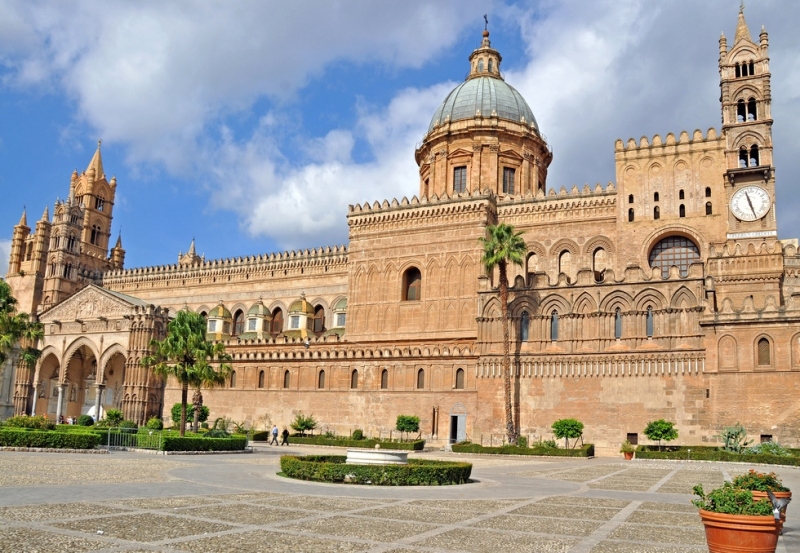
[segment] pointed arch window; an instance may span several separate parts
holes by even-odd
[[[771,345],[769,340],[765,337],[758,340],[757,347],[757,364],[760,366],[767,366],[771,365]]]
[[[710,202],[706,202],[705,207],[705,213],[707,216],[713,214],[713,210],[712,203]]]
[[[237,310],[234,315],[233,320],[233,336],[238,336],[244,332],[244,314],[242,310]]]
[[[456,372],[455,383],[455,389],[465,389],[465,372],[462,368],[458,368]]]
[[[654,220],[659,220],[660,218],[660,210],[659,206],[655,206],[653,212],[653,216]]]
[[[290,386],[290,371],[286,370],[284,373],[283,384],[283,388],[287,390]]]
[[[230,375],[230,388],[235,388],[236,386],[236,371],[232,371]]]
[[[29,242],[27,246],[26,251],[26,261],[30,261],[32,259],[33,249],[33,242]]]
[[[601,282],[605,279],[603,273],[606,268],[607,260],[606,251],[601,247],[597,247],[593,253],[592,258],[592,265],[594,278],[596,282]]]
[[[416,388],[419,389],[424,389],[425,387],[425,373],[424,369],[420,368],[417,373],[417,379]]]
[[[571,252],[568,250],[563,250],[559,256],[559,274],[563,273],[567,275],[568,280],[571,273]]]
[[[746,109],[745,102],[742,98],[737,101],[737,122],[741,123],[746,121]]]
[[[275,308],[275,309],[272,315],[272,321],[270,327],[270,333],[275,336],[279,334],[283,331],[283,314],[281,308]]]
[[[752,60],[748,65],[749,75],[751,75],[751,76],[755,74],[754,67],[754,63]]]
[[[324,389],[325,387],[325,372],[324,370],[320,370],[318,374],[318,379],[317,388],[320,389]]]
[[[383,389],[388,389],[388,382],[389,376],[388,371],[387,369],[383,369],[381,375],[381,379],[380,388]]]
[[[101,212],[104,211],[105,200],[103,196],[101,195],[100,195],[96,197],[95,202],[95,206],[96,210]]]
[[[353,389],[358,389],[359,377],[359,375],[358,370],[354,369],[351,373],[351,377],[350,388]]]
[[[647,309],[646,318],[646,336],[649,338],[654,335],[654,316],[652,307],[649,306]]]
[[[741,75],[742,77],[740,64],[736,63],[738,64],[735,64],[735,77],[740,79]]]
[[[528,341],[529,337],[529,330],[530,322],[529,315],[527,311],[523,311],[520,321],[520,341]]]
[[[749,166],[754,167],[760,165],[759,150],[757,145],[753,145],[750,150],[750,161]]]
[[[264,388],[265,384],[265,372],[266,371],[262,370],[259,372],[258,383],[258,388]]]
[[[622,327],[623,329],[622,320],[622,315],[621,310],[618,306],[615,311],[615,339],[620,339],[622,336]]]
[[[750,98],[747,103],[747,121],[755,121],[757,118],[757,106],[755,98]]]
[[[314,333],[319,333],[324,332],[325,328],[324,322],[325,320],[325,314],[323,306],[317,306],[315,309],[313,328]]]
[[[558,312],[554,309],[551,313],[550,326],[550,337],[551,341],[558,341],[559,337],[559,327]]]
[[[419,301],[421,298],[421,274],[418,268],[412,267],[404,271],[403,280],[403,301]]]
[[[685,213],[686,213],[684,204],[681,204],[679,207],[679,217],[683,218],[684,216],[685,218]]]
[[[740,168],[744,168],[748,166],[748,153],[746,147],[742,147],[739,152],[739,166]]]

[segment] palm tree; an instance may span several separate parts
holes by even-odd
[[[231,371],[231,366],[222,363],[216,371],[211,365],[207,365],[191,373],[189,385],[194,389],[192,400],[193,408],[193,431],[197,432],[199,423],[200,413],[203,403],[203,398],[201,390],[203,387],[212,388],[224,385]],[[229,356],[225,353],[225,359],[220,360],[230,360]]]
[[[181,386],[181,412],[180,437],[185,436],[186,412],[189,385],[199,381],[204,382],[213,378],[209,373],[216,372],[223,374],[230,370],[230,366],[223,363],[232,359],[226,354],[223,343],[207,341],[205,332],[206,322],[201,315],[184,309],[178,312],[173,320],[168,325],[166,337],[162,340],[152,340],[150,344],[152,355],[144,357],[141,362],[143,366],[152,368],[155,373],[166,377],[174,376]],[[211,363],[221,363],[218,369],[212,367]]]
[[[516,232],[513,226],[505,223],[487,226],[487,236],[479,239],[483,246],[484,252],[481,261],[490,275],[496,266],[499,270],[499,285],[503,332],[503,365],[505,416],[505,422],[509,443],[516,443],[516,426],[513,419],[511,380],[509,327],[508,310],[508,285],[507,264],[512,263],[522,267],[527,249],[520,232]]]
[[[4,280],[0,279],[0,367],[7,359],[9,354],[17,344],[21,345],[18,353],[20,367],[27,369],[33,367],[42,352],[35,347],[38,341],[43,335],[43,329],[41,323],[31,321],[28,314],[16,312],[16,300],[11,294],[11,288]]]

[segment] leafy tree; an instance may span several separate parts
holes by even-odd
[[[554,422],[551,427],[556,438],[561,439],[565,439],[565,448],[569,449],[569,440],[574,439],[573,449],[577,444],[577,440],[582,437],[584,427],[583,423],[573,418],[568,419],[561,419]]]
[[[184,309],[178,312],[173,320],[168,325],[166,337],[162,340],[152,340],[150,346],[153,354],[143,358],[141,362],[143,366],[151,368],[156,374],[166,377],[174,376],[181,388],[181,404],[180,435],[185,437],[186,416],[189,386],[201,379],[209,371],[216,371],[224,374],[232,369],[225,363],[231,360],[222,343],[208,341],[205,334],[206,324],[205,319],[199,314]],[[219,364],[217,368],[211,367],[212,363]]]
[[[181,418],[181,403],[175,403],[171,409],[170,416],[172,422],[176,425],[180,424]],[[206,422],[210,415],[210,408],[204,405],[200,409],[198,420],[202,423]],[[189,419],[194,417],[194,405],[187,405],[186,417]]]
[[[419,426],[420,420],[418,416],[398,415],[396,423],[396,429],[403,434],[416,433],[419,431]]]
[[[146,427],[151,430],[162,430],[164,426],[163,421],[159,418],[154,416],[149,419],[146,423]]]
[[[20,345],[19,356],[19,362],[21,367],[29,369],[34,366],[41,353],[36,347],[38,341],[43,335],[43,328],[40,323],[31,321],[27,313],[16,313],[17,300],[12,296],[10,287],[4,280],[0,279],[0,366],[6,361],[10,353],[16,345]]]
[[[109,426],[114,427],[118,426],[124,420],[124,416],[122,412],[117,409],[109,409],[106,413],[106,420]]]
[[[487,236],[479,239],[483,246],[482,264],[490,275],[496,266],[499,270],[499,286],[503,332],[503,347],[502,370],[504,382],[505,422],[509,443],[515,443],[517,435],[516,427],[519,421],[515,425],[512,398],[508,304],[508,282],[507,267],[509,263],[521,266],[523,265],[527,247],[520,232],[516,232],[514,226],[504,223],[487,226]]]
[[[222,365],[219,369],[215,369],[209,365],[205,365],[192,372],[190,376],[190,385],[194,390],[192,398],[193,412],[193,431],[197,432],[201,421],[200,416],[202,412],[203,402],[203,398],[201,390],[203,387],[210,388],[220,387],[224,385],[230,373],[230,366],[226,365]]]
[[[317,421],[313,418],[313,414],[306,417],[302,413],[298,413],[295,418],[295,419],[290,425],[290,427],[302,436],[304,436],[306,431],[313,431],[318,425]]]
[[[673,423],[660,418],[659,420],[649,422],[644,430],[644,434],[652,441],[658,441],[658,447],[661,448],[661,441],[672,441],[678,437],[678,432]]]

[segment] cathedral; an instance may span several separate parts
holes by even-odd
[[[349,206],[349,244],[209,261],[197,254],[194,243],[169,266],[125,268],[121,239],[109,250],[117,179],[107,179],[99,146],[85,171],[71,175],[68,196],[31,225],[25,212],[14,229],[7,280],[23,311],[33,312],[44,327],[41,357],[35,367],[7,365],[0,379],[0,416],[27,413],[59,418],[116,407],[137,423],[168,413],[181,394],[173,382],[164,382],[139,365],[152,338],[161,338],[176,310],[188,309],[206,316],[208,338],[224,342],[234,369],[225,387],[203,393],[213,417],[288,425],[297,413],[312,414],[322,429],[345,435],[358,427],[368,435],[388,434],[399,414],[420,416],[422,435],[433,444],[497,440],[504,434],[501,309],[497,274],[487,273],[480,262],[487,224],[509,223],[521,232],[529,250],[523,266],[509,268],[513,402],[520,435],[549,440],[553,420],[575,417],[585,423],[585,440],[596,444],[598,452],[616,452],[624,439],[643,444],[646,423],[661,418],[676,422],[682,444],[716,443],[721,428],[740,422],[752,437],[798,447],[800,438],[800,258],[797,241],[777,238],[768,34],[763,28],[755,41],[740,10],[734,38],[718,40],[722,127],[615,142],[616,182],[584,188],[549,188],[546,175],[554,155],[528,104],[500,73],[502,58],[484,30],[481,44],[469,55],[469,73],[434,112],[426,136],[414,153],[419,169],[419,193],[413,197]]]

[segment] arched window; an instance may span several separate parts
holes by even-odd
[[[669,275],[669,268],[674,265],[678,266],[681,276],[684,277],[688,276],[689,265],[701,261],[699,249],[691,240],[681,236],[670,236],[659,241],[652,249],[649,256],[649,261],[651,268],[661,268],[662,272],[662,277],[667,278]]]
[[[359,376],[358,371],[354,369],[351,373],[351,377],[350,388],[353,389],[358,389],[358,384]]]
[[[290,386],[290,371],[286,370],[284,374],[283,383],[283,388],[287,390]]]
[[[232,371],[230,375],[230,388],[235,388],[236,386],[236,371]]]
[[[746,147],[742,147],[739,152],[739,166],[740,168],[744,168],[748,166],[748,153]]]
[[[489,72],[493,72],[493,59],[490,58],[488,61],[488,70]]]
[[[759,154],[759,150],[757,145],[753,145],[750,150],[750,161],[749,166],[754,167],[760,165]]]
[[[618,306],[615,311],[615,339],[620,339],[622,336],[622,315],[621,310]]]
[[[560,253],[559,258],[559,266],[558,268],[559,274],[563,273],[567,275],[568,280],[571,273],[571,253],[569,250],[565,250]]]
[[[206,311],[202,311],[198,314],[204,319],[207,319],[207,313]]]
[[[744,122],[746,119],[746,108],[745,103],[743,99],[739,99],[737,102],[737,122]]]
[[[527,311],[523,311],[520,321],[520,341],[528,341],[529,337],[529,315]]]
[[[749,98],[747,105],[747,121],[754,121],[757,119],[757,115],[756,100],[753,98]]]
[[[26,251],[26,260],[29,261],[32,259],[33,247],[33,242],[29,242],[27,246]]]
[[[484,70],[484,61],[482,58],[478,60],[477,68],[478,66],[478,72],[483,72]]]
[[[100,229],[98,225],[93,225],[92,227],[90,239],[90,243],[94,245],[98,245],[99,244],[100,234]]]
[[[655,206],[653,212],[653,216],[654,220],[659,220],[660,218],[660,210],[659,206]]]
[[[685,205],[683,204],[682,203],[679,207],[679,217],[681,217],[681,218],[685,217]]]
[[[660,197],[658,192],[655,192],[654,195],[654,201],[657,202],[659,201]]]
[[[748,73],[749,75],[753,75],[755,74],[754,67],[754,63],[752,60],[748,65]]]
[[[559,329],[558,312],[554,309],[551,314],[550,327],[550,337],[551,341],[557,341],[559,338]]]
[[[317,306],[315,309],[313,331],[316,333],[321,333],[326,329],[324,324],[325,318],[324,308],[321,306]]]
[[[705,190],[705,196],[706,198],[710,198],[711,196],[711,189],[710,187],[706,187]]]
[[[258,382],[258,388],[264,388],[265,384],[265,371],[261,370],[259,373]]]
[[[320,370],[318,374],[318,386],[317,384],[318,389],[324,389],[325,387],[325,372],[324,370]]]
[[[244,332],[244,315],[242,310],[237,310],[234,315],[233,320],[233,336],[238,336]]]
[[[631,207],[628,211],[628,220],[629,222],[633,222],[634,220],[634,209],[632,208]]]
[[[272,314],[272,319],[270,331],[271,335],[276,335],[280,334],[283,330],[283,314],[281,308],[276,308]]]
[[[535,253],[529,253],[527,260],[527,273],[530,274],[537,272],[539,270],[538,261],[538,255]]]
[[[606,251],[601,247],[595,249],[592,260],[593,262],[593,271],[594,277],[596,282],[602,282],[604,277],[603,276],[603,272],[606,268],[607,258]]]
[[[381,389],[388,389],[388,382],[389,376],[388,371],[387,369],[383,369],[381,375],[381,383],[380,385]]]
[[[757,346],[757,354],[758,358],[757,363],[760,366],[767,366],[771,365],[771,351],[770,342],[766,337],[759,339]]]
[[[465,389],[465,373],[462,368],[458,368],[456,372],[455,383],[455,389]]]
[[[424,389],[425,385],[425,373],[424,369],[420,368],[418,371],[417,376],[417,383],[416,388],[419,389]]]
[[[403,301],[419,301],[421,298],[421,274],[418,268],[412,267],[405,271],[403,278]]]
[[[705,213],[708,217],[708,215],[712,215],[713,210],[712,207],[712,203],[710,202],[706,202],[705,207]]]
[[[679,191],[679,199],[681,200],[685,199],[685,194],[683,189],[682,189],[680,190]]]
[[[646,336],[649,338],[654,335],[654,317],[652,307],[648,307],[646,317]]]
[[[67,240],[67,250],[70,251],[74,251],[75,243],[75,239],[74,235],[70,235]]]
[[[741,76],[746,77],[744,76],[748,76],[748,64],[745,62],[741,64]]]
[[[633,196],[632,194],[628,196],[628,203],[630,204],[634,203],[634,194]]]
[[[102,195],[100,195],[96,197],[95,202],[95,207],[97,210],[102,212],[104,209],[104,205],[105,201]]]

